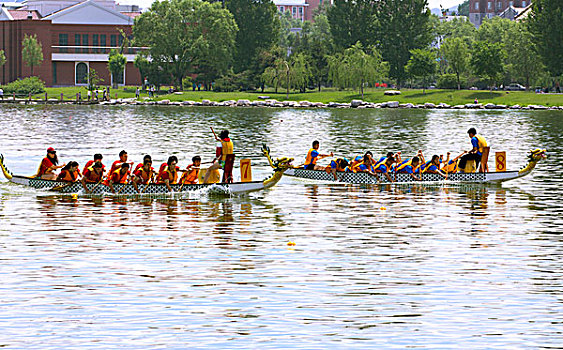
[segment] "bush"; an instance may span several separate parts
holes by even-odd
[[[11,94],[15,93],[17,95],[21,95],[36,94],[41,93],[45,91],[45,83],[39,78],[34,76],[34,77],[25,78],[23,79],[14,81],[4,86],[3,90],[5,94]]]
[[[237,74],[231,72],[227,73],[216,80],[212,90],[216,91],[231,92],[236,91],[240,91],[253,90],[257,88],[253,83],[250,71],[245,71]]]
[[[457,76],[454,74],[443,74],[438,77],[437,86],[438,88],[443,89],[456,89],[458,88],[457,83]],[[464,77],[460,77],[460,84],[462,89],[467,87],[467,81]]]

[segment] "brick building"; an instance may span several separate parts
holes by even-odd
[[[4,7],[0,8],[0,49],[4,50],[6,57],[6,64],[0,68],[0,83],[4,84],[31,75],[31,70],[22,60],[22,42],[25,35],[36,35],[38,40],[42,44],[44,60],[40,66],[34,67],[34,74],[40,77],[49,86],[87,85],[89,70],[94,69],[105,84],[112,84],[112,78],[107,67],[109,49],[119,48],[123,40],[119,30],[131,36],[134,17],[141,13],[130,8],[122,8],[129,11],[119,12],[120,7],[112,1],[102,0],[90,0],[82,2],[64,0],[60,1],[48,0],[27,0],[20,8]],[[137,85],[141,83],[140,73],[133,63],[137,48],[128,48],[124,53],[127,60],[123,75],[118,78],[118,84]]]
[[[530,5],[531,0],[470,0],[469,9],[469,20],[478,28],[486,17],[489,19],[495,16],[503,15],[505,17],[513,19],[517,14],[523,11],[526,7]]]
[[[332,0],[272,0],[280,13],[285,13],[290,11],[292,18],[299,19],[302,21],[312,21],[313,19],[314,12],[318,7],[322,5],[327,1],[332,4]]]

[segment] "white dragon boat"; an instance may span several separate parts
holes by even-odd
[[[476,172],[468,173],[458,172],[449,174],[446,181],[443,176],[436,174],[432,174],[426,173],[422,174],[421,181],[416,181],[408,174],[401,173],[399,174],[390,174],[394,184],[409,183],[433,183],[447,181],[451,183],[499,183],[519,178],[530,174],[538,162],[546,157],[546,149],[536,149],[529,152],[528,159],[528,164],[519,171],[489,172]],[[324,182],[334,182],[360,184],[387,184],[392,183],[382,174],[378,174],[374,175],[363,172],[358,173],[348,172],[337,172],[337,180],[335,180],[333,174],[323,170],[306,170],[302,168],[290,168],[285,171],[285,175],[292,177],[319,181]]]
[[[134,188],[133,184],[114,184],[115,195],[124,196],[171,197],[178,198],[185,194],[196,191],[207,190],[219,194],[243,194],[262,190],[273,187],[279,182],[283,175],[285,170],[291,167],[291,162],[294,158],[279,158],[274,161],[270,156],[270,149],[264,144],[262,148],[263,155],[267,158],[270,165],[275,171],[272,175],[261,181],[203,184],[172,184],[171,186],[173,193],[169,192],[165,184],[157,184],[151,183],[147,185],[138,185],[140,193]],[[51,180],[46,180],[38,178],[13,174],[7,168],[4,163],[4,157],[0,153],[0,167],[4,175],[10,182],[38,189],[50,191],[63,194],[79,194],[84,195],[84,188],[81,182],[66,182]],[[102,183],[86,183],[89,192],[88,196],[97,196],[111,194],[110,188]]]

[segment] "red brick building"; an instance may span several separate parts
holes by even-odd
[[[291,13],[291,17],[303,21],[312,21],[313,19],[314,12],[319,6],[323,5],[327,1],[329,4],[333,2],[331,0],[273,0],[277,8],[280,13]]]
[[[0,12],[0,49],[4,50],[6,57],[6,64],[0,68],[0,83],[4,84],[31,75],[31,70],[22,60],[22,43],[25,35],[36,35],[38,40],[42,44],[44,60],[40,66],[34,67],[34,75],[38,76],[49,86],[87,85],[89,70],[94,69],[106,85],[112,84],[112,78],[107,67],[109,49],[120,47],[123,38],[118,29],[130,36],[132,32],[133,19],[140,12],[118,12],[114,2],[102,0],[98,1],[92,0],[77,3],[71,1],[35,0],[26,2],[24,6],[16,9],[1,7]],[[124,54],[128,60],[122,77],[118,79],[118,84],[141,85],[141,79],[138,69],[134,67],[133,62],[137,49],[129,47]]]
[[[489,19],[495,16],[498,16],[502,14],[509,8],[516,12],[520,12],[530,5],[531,0],[470,0],[469,9],[469,19],[476,27],[480,26],[484,19]]]

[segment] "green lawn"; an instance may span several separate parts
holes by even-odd
[[[549,106],[563,106],[563,94],[537,94],[533,92],[516,92],[472,90],[428,90],[424,93],[419,89],[401,89],[402,94],[398,96],[384,96],[384,89],[366,89],[363,100],[369,102],[399,101],[401,103],[407,103],[420,104],[429,102],[437,104],[443,102],[451,105],[471,103],[476,99],[483,104],[489,103],[511,105],[518,104],[524,106],[532,104],[539,104]],[[199,101],[206,99],[213,101],[240,100],[238,99],[258,100],[260,95],[281,101],[286,100],[285,93],[275,93],[272,89],[264,92],[223,92],[193,91],[189,90],[181,93],[168,94],[163,91],[156,96],[155,100],[167,99],[173,101]],[[354,99],[362,99],[358,92],[349,90],[344,91],[328,88],[320,92],[312,91],[305,93],[289,93],[289,100],[299,101],[306,100],[313,102],[338,102],[342,103],[349,102]],[[47,88],[48,98],[54,98],[59,99],[62,91],[65,100],[76,100],[76,93],[81,92],[83,100],[87,95],[87,90],[82,87],[65,87],[63,88]],[[118,98],[131,98],[135,96],[135,87],[125,87],[127,88],[111,89],[111,98],[115,98],[116,92]],[[37,99],[43,99],[45,94],[40,94],[33,97]],[[148,97],[148,93],[142,91],[141,98]]]

